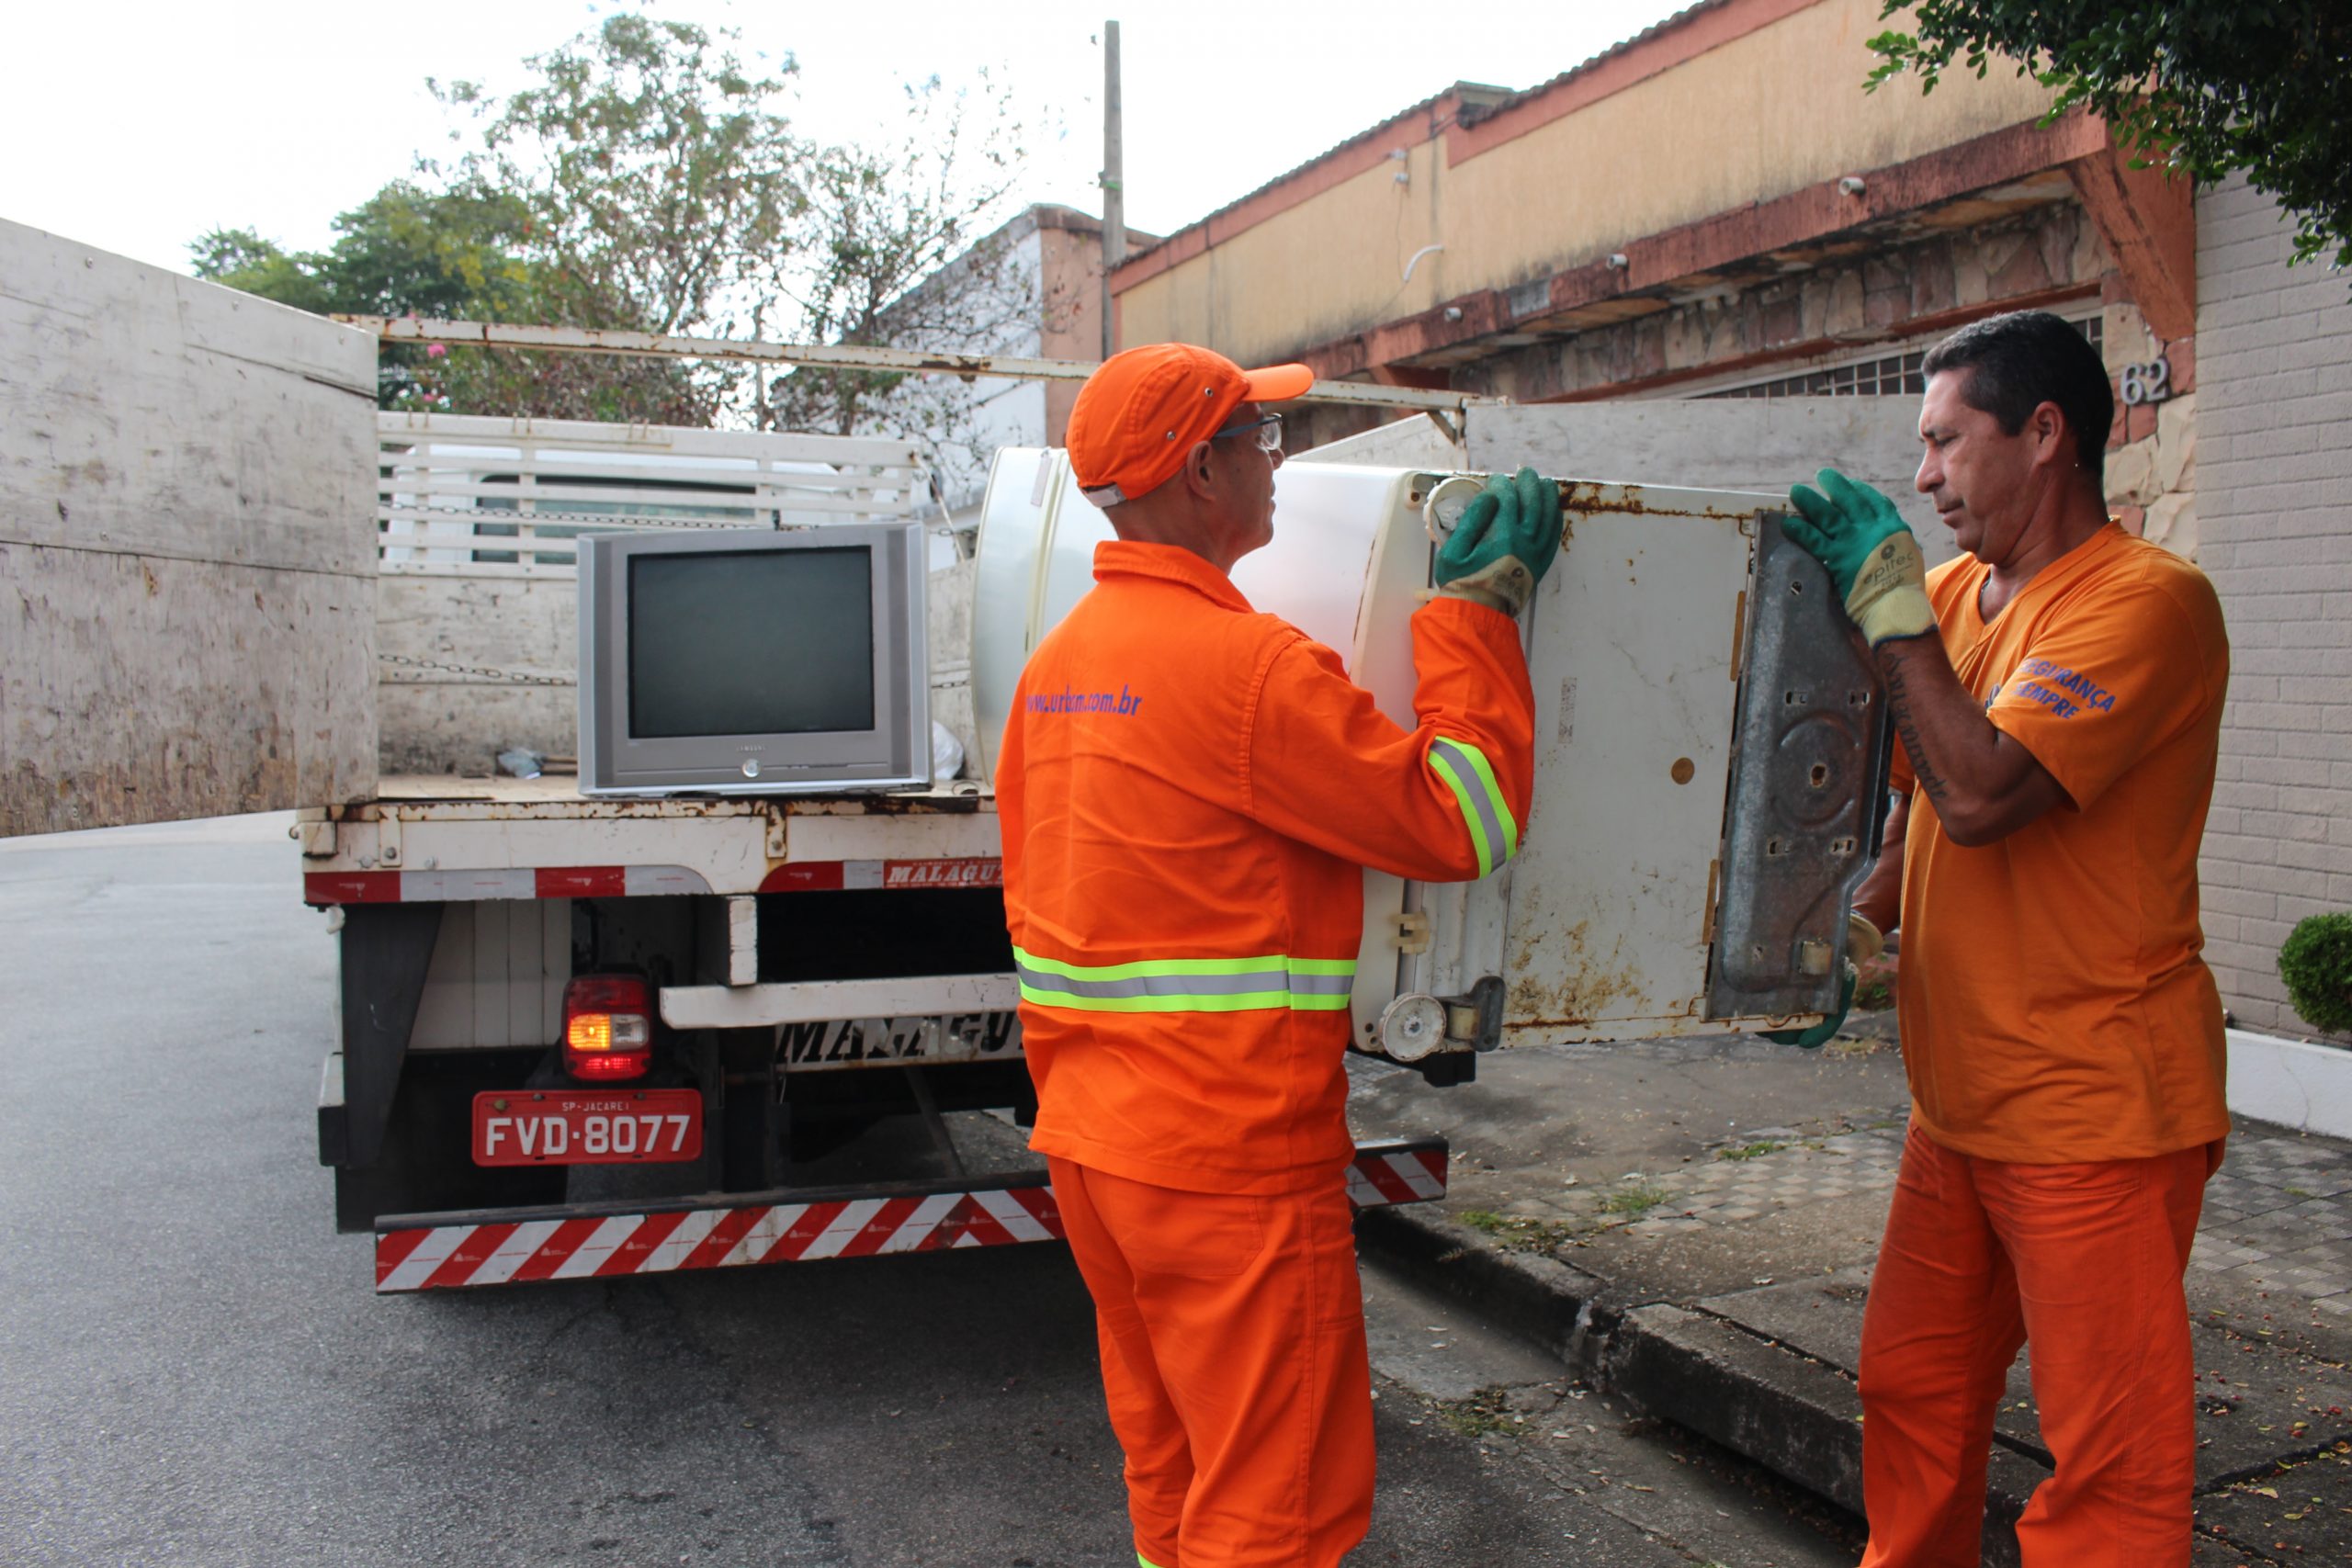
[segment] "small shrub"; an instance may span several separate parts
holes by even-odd
[[[2309,916],[2296,926],[2280,949],[2278,966],[2295,1010],[2312,1028],[2327,1033],[2352,1031],[2352,911]]]

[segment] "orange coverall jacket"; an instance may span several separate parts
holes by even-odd
[[[1040,1099],[1032,1147],[1128,1179],[1178,1190],[1261,1194],[1295,1190],[1338,1173],[1353,1151],[1344,1118],[1348,996],[1362,934],[1362,866],[1428,881],[1482,876],[1515,852],[1532,794],[1532,700],[1517,625],[1500,611],[1441,598],[1414,613],[1418,728],[1403,730],[1345,675],[1339,657],[1277,616],[1258,613],[1216,566],[1179,547],[1114,540],[1096,548],[1096,585],[1045,639],[1023,671],[996,769],[1008,922],[1021,979],[1024,1048]]]

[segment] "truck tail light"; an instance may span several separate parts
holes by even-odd
[[[650,991],[645,980],[632,976],[580,976],[569,981],[564,995],[564,1067],[576,1079],[609,1082],[637,1078],[648,1071],[651,1052]]]

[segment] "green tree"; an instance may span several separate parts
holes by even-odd
[[[431,160],[336,222],[337,240],[327,253],[288,254],[247,230],[217,230],[193,245],[198,275],[311,310],[490,320],[669,333],[729,335],[747,279],[772,268],[803,205],[796,172],[804,153],[782,109],[783,77],[748,73],[727,44],[692,25],[623,14],[527,62],[533,84],[501,98],[467,81],[426,85],[461,120],[452,138],[473,143],[446,165]],[[743,375],[726,367],[696,367],[668,359],[386,344],[379,357],[379,401],[391,408],[696,425],[711,423]]]
[[[507,194],[470,188],[435,194],[401,180],[387,186],[367,202],[334,220],[337,238],[321,270],[348,310],[358,313],[447,317],[472,310],[503,320],[530,299],[537,287],[529,251],[531,218],[523,202]]]
[[[539,81],[499,101],[469,82],[434,87],[444,103],[484,117],[483,148],[461,161],[460,174],[481,187],[514,193],[531,207],[552,266],[550,295],[585,317],[573,325],[629,327],[662,333],[708,332],[730,325],[729,298],[792,243],[792,224],[806,208],[800,175],[807,152],[785,112],[784,93],[797,66],[787,57],[774,76],[747,73],[727,30],[718,38],[692,24],[625,14],[527,63]]]
[[[532,266],[525,254],[529,230],[528,213],[514,198],[480,191],[432,192],[399,180],[333,221],[336,238],[326,252],[289,252],[249,229],[211,231],[190,245],[196,276],[314,312],[527,320],[535,290]],[[414,345],[394,345],[379,355],[379,401],[384,408],[450,407],[447,369],[435,364],[442,356]]]
[[[471,83],[429,84],[444,104],[481,120],[481,147],[462,156],[453,172],[459,188],[505,194],[528,209],[540,267],[535,281],[536,320],[555,324],[688,335],[730,336],[758,302],[759,283],[793,247],[793,225],[807,207],[801,181],[806,152],[785,110],[785,87],[797,68],[788,57],[774,75],[749,72],[734,51],[735,33],[624,13],[528,63],[537,82],[500,100]],[[517,393],[568,416],[707,424],[747,376],[728,367],[501,352]]]
[[[1004,88],[983,72],[973,87],[950,90],[935,76],[906,87],[905,124],[895,147],[837,145],[815,150],[808,163],[808,204],[798,228],[799,243],[775,276],[776,293],[797,311],[788,327],[804,342],[917,349],[946,355],[1034,351],[1044,311],[1069,309],[1069,302],[1043,299],[1040,281],[1005,227],[995,224],[1012,194],[1029,133]],[[763,426],[859,434],[887,430],[925,436],[951,490],[969,483],[983,462],[969,382],[949,373],[893,374],[801,368],[774,379],[760,394],[754,418]]]
[[[2181,0],[1884,0],[1882,19],[1909,8],[1915,31],[1886,30],[1869,42],[1883,60],[1868,79],[1871,89],[1908,70],[1920,73],[1927,92],[1957,58],[1982,78],[2000,55],[2059,93],[2044,122],[2080,104],[2098,113],[2140,160],[2171,165],[2207,184],[2243,169],[2254,188],[2273,196],[2297,218],[2296,260],[2335,250],[2337,265],[2352,265],[2352,117],[2346,114],[2346,83],[2352,78],[2352,6],[2342,0],[2266,0],[2262,4]]]
[[[755,73],[740,60],[735,32],[618,14],[527,63],[531,83],[502,97],[467,81],[427,85],[455,117],[456,152],[338,220],[335,245],[320,254],[288,254],[247,230],[215,230],[193,245],[199,274],[313,310],[463,317],[669,334],[926,347],[964,353],[1003,349],[1036,330],[1035,287],[988,220],[1010,192],[1024,134],[1002,93],[983,78],[977,91],[949,91],[934,79],[909,88],[903,140],[887,150],[819,143],[797,133],[786,111],[795,62]],[[694,425],[728,420],[764,426],[923,434],[937,450],[969,424],[970,388],[957,379],[795,372],[773,380],[736,365],[593,355],[386,346],[386,406]]]
[[[338,309],[331,286],[319,275],[327,259],[322,254],[288,254],[277,243],[249,228],[211,230],[190,243],[195,276],[314,313],[324,313]]]

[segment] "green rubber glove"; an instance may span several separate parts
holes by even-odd
[[[1466,508],[1437,554],[1433,577],[1442,594],[1473,600],[1517,615],[1523,609],[1557,555],[1562,537],[1563,512],[1556,486],[1524,466],[1510,479],[1492,475]]]
[[[1785,520],[1783,531],[1826,567],[1849,615],[1871,646],[1934,632],[1937,625],[1925,590],[1925,564],[1915,537],[1887,496],[1829,468],[1818,473],[1821,490],[1798,483],[1790,495],[1801,516]]]
[[[1844,966],[1838,1002],[1835,1012],[1810,1028],[1763,1032],[1761,1037],[1773,1042],[1810,1049],[1820,1048],[1835,1037],[1842,1026],[1850,1009],[1858,983],[1858,972],[1854,964],[1849,961]]]

